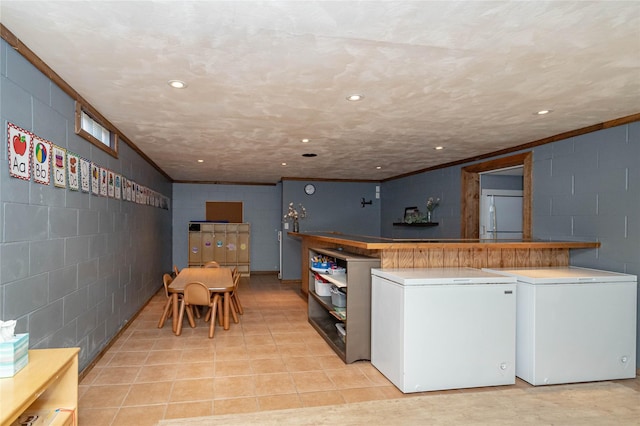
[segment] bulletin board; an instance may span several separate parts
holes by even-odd
[[[231,223],[243,223],[243,202],[206,202],[206,213],[205,215],[206,221],[211,221]]]

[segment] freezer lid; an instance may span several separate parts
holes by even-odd
[[[385,268],[371,270],[373,276],[377,276],[405,286],[433,285],[472,284],[514,284],[516,281],[514,277],[498,274],[483,271],[479,269],[469,268]]]
[[[534,284],[588,283],[592,282],[596,283],[601,282],[637,282],[637,276],[633,275],[593,269],[569,266],[569,267],[510,268],[483,268],[484,271],[496,273],[514,277],[519,281]]]

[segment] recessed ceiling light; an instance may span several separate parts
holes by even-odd
[[[281,164],[282,166],[286,166],[288,164],[286,162],[282,162]]]
[[[363,99],[364,97],[363,95],[359,94],[353,94],[348,96],[345,98],[349,101],[359,101]]]
[[[433,148],[436,150],[442,150],[445,148],[442,146],[437,146]]]
[[[178,80],[169,80],[168,83],[171,87],[178,89],[182,89],[187,87],[187,85],[184,81]]]
[[[198,163],[202,163],[205,161],[201,159],[198,159],[197,161]]]
[[[306,153],[301,155],[304,157],[315,157],[318,155],[314,153]]]
[[[383,168],[381,166],[377,166],[376,169],[379,170]]]
[[[307,143],[310,142],[310,139],[306,138],[305,138],[301,139],[302,144],[303,143]]]
[[[548,114],[552,112],[552,110],[540,110],[533,114],[536,115],[544,115]]]

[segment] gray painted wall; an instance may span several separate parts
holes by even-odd
[[[84,368],[162,285],[161,274],[171,268],[171,211],[72,191],[20,180],[9,176],[6,143],[0,151],[0,290],[0,320],[18,319],[17,332],[30,332],[30,348],[65,347],[80,346],[80,369]],[[121,142],[119,159],[113,158],[74,133],[74,101],[1,39],[0,44],[0,117],[4,142],[6,138],[7,122],[11,122],[35,134],[165,195],[171,197],[171,184],[127,145]]]
[[[301,203],[307,209],[307,217],[300,222],[300,232],[327,231],[334,231],[356,235],[379,235],[381,199],[376,199],[376,188],[379,184],[372,183],[317,181],[310,182],[304,181],[285,180],[282,184],[282,201],[281,205],[282,213],[279,220],[283,233],[283,256],[282,279],[289,280],[296,280],[301,278],[301,240],[286,235],[292,228],[284,229],[283,216],[287,211],[289,203],[293,202],[296,207]],[[315,184],[316,190],[314,195],[305,195],[304,186],[309,183]],[[372,201],[372,205],[367,205],[363,208],[361,204],[361,198]]]
[[[330,230],[354,234],[378,235],[380,219],[380,200],[375,198],[375,183],[348,183],[317,181],[310,182],[286,180],[275,186],[196,184],[173,184],[173,261],[180,269],[188,264],[188,222],[194,220],[205,220],[205,201],[243,201],[245,221],[251,224],[251,271],[280,271],[280,257],[278,237],[278,231],[282,230],[282,278],[286,280],[300,280],[300,240],[286,235],[291,229],[284,229],[283,216],[287,210],[289,202],[294,202],[297,208],[300,203],[307,209],[308,217],[300,222],[302,231],[315,231]],[[305,194],[303,188],[308,183],[313,183],[316,187],[316,193],[311,196]],[[363,209],[360,203],[362,197],[373,201],[372,205],[366,205]]]
[[[195,220],[205,220],[205,202],[210,201],[243,201],[244,221],[251,224],[250,251],[252,271],[279,271],[279,247],[277,238],[280,227],[281,208],[280,203],[281,186],[193,184],[182,184],[174,183],[173,188],[173,262],[180,268],[186,267],[188,263],[188,222]]]
[[[443,169],[419,174],[400,179],[384,182],[381,189],[382,208],[380,229],[382,237],[395,238],[458,238],[460,231],[460,166]],[[439,225],[435,227],[422,227],[416,228],[394,227],[392,223],[400,221],[403,217],[405,207],[417,206],[422,212],[426,212],[426,204],[429,197],[440,198],[440,205],[433,211],[432,220]]]

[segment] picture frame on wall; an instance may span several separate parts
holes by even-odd
[[[100,169],[98,165],[94,163],[91,163],[91,191],[93,195],[98,196],[99,196],[100,180]]]
[[[62,188],[67,188],[66,179],[66,150],[63,148],[53,144],[52,167],[53,182],[55,187]]]
[[[77,154],[67,151],[67,165],[66,163],[68,185],[70,190],[74,191],[78,191],[80,188],[80,158]]]
[[[404,222],[411,222],[414,217],[419,213],[417,206],[412,206],[414,207],[406,207],[405,209],[404,216],[403,218]]]
[[[119,200],[122,198],[122,176],[118,174],[115,174],[114,186],[115,198]]]
[[[51,167],[52,144],[51,142],[36,136],[34,136],[34,145],[33,166],[34,182],[45,185],[50,185]]]
[[[108,195],[108,185],[107,178],[108,170],[105,168],[100,168],[100,196],[105,197],[109,196]]]
[[[91,165],[90,161],[84,158],[80,158],[80,171],[81,191],[84,193],[89,193],[91,188],[90,189],[91,175]]]
[[[28,181],[31,179],[31,158],[33,147],[33,135],[29,132],[11,123],[8,123],[7,134],[8,157],[9,163],[9,170],[10,176]]]
[[[109,198],[114,198],[115,196],[115,174],[112,170],[108,170],[107,175],[107,194]]]

